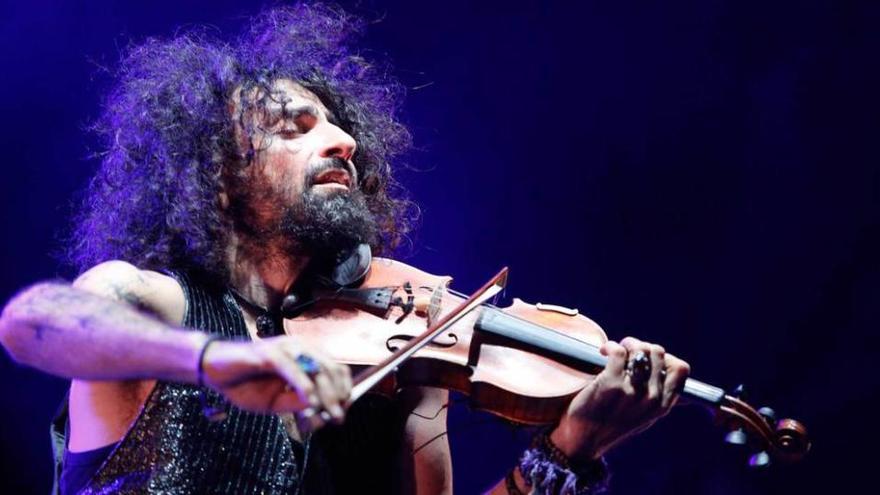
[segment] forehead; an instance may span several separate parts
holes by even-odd
[[[317,116],[322,115],[329,120],[336,120],[318,96],[313,93],[300,84],[288,79],[279,79],[272,84],[271,92],[265,96],[264,105],[268,118],[289,117],[303,112]]]
[[[230,110],[235,114],[245,109],[245,116],[259,121],[268,118],[273,120],[280,117],[286,112],[301,110],[322,114],[330,120],[334,117],[318,96],[297,82],[287,79],[279,79],[274,82],[267,93],[265,89],[254,88],[250,90],[246,90],[240,87],[236,89],[230,102]],[[248,103],[242,108],[243,101]]]
[[[329,111],[320,99],[315,94],[298,83],[287,79],[281,79],[274,82],[271,88],[271,93],[266,95],[265,107],[268,111],[273,112],[287,110],[304,107],[313,107],[317,110],[325,115],[329,116]]]

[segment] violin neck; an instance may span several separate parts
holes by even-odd
[[[475,329],[483,340],[487,343],[492,340],[502,342],[512,347],[546,356],[570,367],[588,373],[597,374],[607,365],[607,359],[595,345],[587,343],[560,332],[505,313],[499,309],[484,307],[475,325]],[[682,392],[682,396],[700,403],[713,406],[719,406],[725,397],[725,390],[688,377]]]

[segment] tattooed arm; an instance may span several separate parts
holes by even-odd
[[[101,264],[85,273],[71,285],[51,282],[38,284],[25,290],[10,301],[0,317],[0,341],[15,360],[55,375],[86,380],[121,380],[139,378],[153,378],[193,382],[199,350],[207,337],[203,334],[175,329],[181,323],[184,305],[182,289],[172,278],[154,272],[142,271],[124,262],[114,261]]]
[[[89,450],[118,441],[124,434],[151,390],[155,379],[195,382],[198,352],[207,335],[179,329],[185,304],[182,290],[175,280],[155,272],[142,271],[127,263],[115,261],[101,264],[86,272],[71,285],[59,282],[40,283],[23,291],[8,303],[0,317],[0,341],[15,360],[45,372],[73,379],[69,393],[70,427],[69,447],[75,451]]]

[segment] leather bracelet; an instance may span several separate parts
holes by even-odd
[[[204,359],[207,351],[210,345],[215,342],[224,338],[220,335],[212,334],[205,340],[200,351],[197,366],[197,380],[199,388],[199,396],[202,407],[202,413],[210,422],[218,422],[224,420],[228,414],[226,404],[218,405],[210,404],[206,392],[204,369]]]
[[[204,359],[207,351],[210,345],[215,342],[222,339],[222,336],[215,334],[210,334],[202,345],[199,355],[197,367],[197,383],[199,387],[205,387],[204,378]]]

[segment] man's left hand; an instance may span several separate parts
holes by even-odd
[[[601,353],[609,358],[604,370],[572,400],[566,413],[551,435],[551,441],[571,458],[584,461],[599,458],[615,445],[627,438],[644,430],[669,412],[676,402],[690,370],[686,362],[669,354],[660,346],[628,337],[618,343],[608,341],[601,348]],[[646,372],[643,377],[627,369],[628,362],[640,352],[650,358],[650,375]]]

